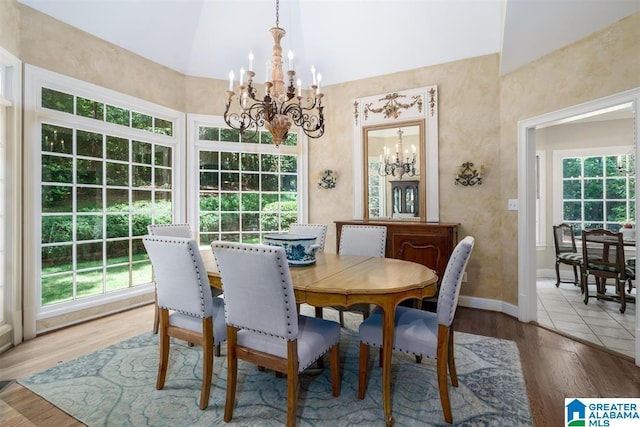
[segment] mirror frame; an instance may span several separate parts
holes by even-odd
[[[368,192],[364,183],[368,183],[369,171],[367,166],[369,154],[368,132],[385,129],[393,129],[410,127],[415,126],[419,126],[419,141],[425,142],[424,119],[410,121],[385,124],[380,124],[362,127],[362,134],[363,172],[363,184],[364,206],[363,219],[368,220],[390,220],[392,218],[380,217],[369,217],[368,201],[369,203]],[[419,216],[414,219],[399,219],[393,218],[394,220],[414,221],[417,219],[424,222],[426,215],[426,197],[423,196],[426,194],[425,180],[423,177],[423,173],[425,162],[425,153],[424,144],[421,143],[419,149],[418,163],[419,167],[419,198],[418,208]]]
[[[354,131],[353,138],[353,161],[354,219],[364,220],[368,219],[368,195],[365,191],[366,158],[364,130],[374,127],[382,128],[403,126],[407,123],[420,122],[423,139],[420,146],[421,165],[420,172],[420,222],[439,222],[439,180],[438,149],[438,91],[437,86],[433,85],[414,89],[364,97],[353,100]],[[393,219],[393,221],[416,221],[410,220]]]

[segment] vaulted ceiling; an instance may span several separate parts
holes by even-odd
[[[296,0],[280,0],[278,25],[288,32],[282,43],[285,54],[290,48],[294,53],[294,67],[306,87],[311,79],[310,69],[313,64],[322,74],[324,85],[349,81],[494,53],[501,53],[501,74],[507,73],[640,10],[640,1],[635,0]],[[276,1],[270,0],[17,0],[24,4],[96,36],[177,71],[192,76],[227,79],[230,69],[247,68],[249,50],[255,54],[254,69],[258,81],[264,80],[267,60],[271,57],[273,42],[268,31],[276,22]]]

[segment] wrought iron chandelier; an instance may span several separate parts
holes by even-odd
[[[235,94],[234,87],[234,74],[232,70],[229,75],[229,87],[224,118],[225,123],[232,128],[238,130],[242,136],[248,131],[256,134],[263,126],[273,135],[273,142],[277,147],[285,140],[292,124],[298,125],[309,138],[320,138],[324,132],[324,119],[322,101],[323,94],[320,89],[321,74],[316,72],[315,67],[311,68],[313,83],[311,87],[312,93],[308,96],[303,97],[302,88],[300,79],[294,84],[296,73],[293,68],[293,53],[289,50],[288,57],[289,70],[287,72],[288,84],[285,86],[283,67],[282,49],[280,42],[287,32],[279,26],[279,0],[276,0],[276,26],[270,29],[274,41],[272,61],[267,63],[267,77],[265,94],[264,98],[259,98],[253,80],[255,76],[253,69],[253,54],[249,52],[249,68],[247,72],[247,86],[243,85],[245,70],[241,67],[238,88],[239,95],[236,109],[231,109],[232,99]]]
[[[412,146],[412,157],[409,156],[408,150],[404,150],[402,137],[403,133],[402,129],[398,129],[398,134],[399,140],[396,146],[395,159],[392,160],[386,146],[384,148],[384,155],[381,155],[380,167],[378,173],[382,176],[389,176],[387,175],[398,176],[401,180],[405,173],[409,176],[415,176],[416,172],[415,166],[416,162],[416,153],[415,146]]]

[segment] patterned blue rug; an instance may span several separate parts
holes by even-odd
[[[226,353],[223,345],[223,357],[215,358],[214,373],[209,407],[202,412],[198,407],[201,383],[201,349],[178,341],[172,342],[167,379],[163,390],[155,390],[158,356],[157,336],[147,333],[22,379],[18,382],[82,422],[90,426],[210,426],[223,424],[226,378]],[[449,387],[455,425],[530,426],[532,421],[517,348],[515,342],[456,332],[456,360],[459,388]],[[341,347],[342,381],[341,396],[331,397],[330,369],[306,371],[300,378],[298,410],[298,426],[313,426],[384,425],[381,395],[381,371],[378,365],[376,350],[371,350],[369,383],[365,400],[357,399],[358,340],[355,328],[342,328]],[[447,425],[442,414],[437,385],[434,360],[426,359],[419,365],[412,356],[395,353],[393,361],[393,413],[397,426]],[[235,410],[231,425],[256,426],[281,426],[286,418],[286,378],[276,378],[273,372],[261,372],[254,366],[240,361]]]

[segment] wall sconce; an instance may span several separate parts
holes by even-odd
[[[338,176],[338,172],[328,169],[326,169],[318,174],[318,179],[317,184],[319,189],[330,189],[335,188]]]
[[[455,177],[455,185],[472,186],[477,185],[475,184],[481,185],[484,171],[483,165],[480,165],[479,170],[474,168],[474,164],[471,162],[464,162],[460,167],[460,171]]]

